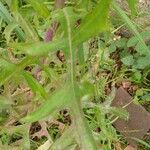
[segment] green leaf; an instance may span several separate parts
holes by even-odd
[[[111,0],[100,0],[94,10],[85,16],[85,17],[82,21],[80,27],[75,30],[73,34],[74,36],[72,38],[75,44],[76,45],[77,45],[85,41],[101,32],[108,30],[109,25],[108,21],[108,17],[109,9],[111,2]]]
[[[138,41],[137,37],[133,37],[129,39],[127,43],[127,47],[131,47],[135,46],[138,42]]]
[[[71,127],[68,128],[70,129],[66,129],[63,133],[62,136],[55,141],[52,145],[49,150],[58,150],[61,146],[61,149],[67,150],[68,146],[71,145],[75,144],[74,137],[75,136],[71,136],[73,131],[72,125]],[[70,150],[69,148],[68,150]]]
[[[75,75],[75,71],[76,71],[74,66],[74,58],[76,58],[76,56],[74,52],[73,45],[72,37],[70,17],[68,11],[67,13],[67,9],[65,9],[63,10],[67,25],[68,45],[68,49],[70,60],[68,66],[70,70],[69,74],[70,84],[72,92],[72,100],[70,104],[71,115],[72,117],[72,122],[74,122],[76,131],[77,133],[77,139],[75,140],[79,141],[78,145],[79,144],[81,149],[85,149],[96,150],[96,144],[92,135],[90,131],[87,123],[84,117],[83,118],[83,113],[80,101],[78,100],[80,99],[79,88],[76,82]]]
[[[131,78],[134,82],[139,83],[141,83],[142,76],[141,72],[136,70],[133,74]]]
[[[122,48],[126,47],[127,39],[126,38],[122,38],[118,40],[115,42],[115,43],[117,47]]]
[[[8,24],[9,25],[5,28],[4,32],[6,41],[8,42],[6,43],[9,43],[11,34],[14,29],[18,26],[16,23],[12,23]]]
[[[134,61],[134,59],[132,55],[128,55],[130,56],[127,56],[121,59],[121,60],[123,63],[124,64],[127,66],[129,66],[133,65]]]
[[[145,47],[142,47],[144,46],[140,43],[142,42],[138,42],[138,43],[135,48],[137,52],[141,55],[147,55],[147,49],[146,51]],[[149,50],[150,50],[150,49],[149,48]]]
[[[127,0],[129,7],[131,11],[132,15],[136,15],[137,13],[137,6],[138,0]]]
[[[22,73],[29,86],[32,90],[34,93],[39,93],[46,101],[48,97],[48,95],[47,93],[40,83],[36,81],[37,80],[33,78],[32,75],[31,75],[28,73],[24,71]]]
[[[18,49],[22,51],[24,53],[26,53],[32,56],[42,56],[47,55],[48,52],[53,52],[58,50],[59,49],[63,49],[68,46],[66,44],[66,41],[67,43],[66,39],[61,39],[63,40],[58,40],[51,42],[42,42],[26,43],[15,43],[9,44],[9,46],[15,48],[13,49]]]
[[[28,65],[35,61],[32,57],[32,59],[29,57],[27,57],[23,59],[20,63],[16,65],[3,59],[0,59],[0,73],[1,71],[0,76],[0,86],[10,79],[12,77],[21,71]]]
[[[110,110],[110,112],[119,117],[120,118],[127,120],[128,120],[129,116],[129,114],[125,109],[121,108],[119,108],[111,107]]]
[[[116,51],[116,46],[114,42],[112,42],[108,48],[109,52],[112,53]]]
[[[38,0],[27,0],[28,3],[30,3],[37,13],[41,16],[45,18],[47,18],[50,14],[49,10],[48,9],[43,3]]]
[[[85,61],[84,50],[83,45],[80,45],[78,49],[78,54],[79,64],[82,65],[86,62]]]
[[[145,43],[142,37],[138,31],[136,27],[130,19],[126,14],[118,5],[114,0],[113,2],[113,6],[116,11],[117,14],[118,12],[118,14],[124,21],[128,26],[133,33],[134,33],[138,40],[146,51],[148,53],[146,54],[150,56],[150,51],[148,47]]]
[[[15,65],[10,63],[3,59],[0,59],[0,86],[10,78],[10,77],[14,72],[16,67],[15,66]]]
[[[0,96],[0,110],[2,110],[2,109],[12,105],[14,103],[8,99],[8,98],[1,95]]]
[[[100,0],[100,3],[98,3],[95,9],[86,16],[85,17],[82,22],[80,27],[76,29],[75,30],[72,38],[74,42],[73,43],[73,47],[78,46],[78,45],[101,32],[106,31],[108,28],[108,16],[109,8],[111,1],[112,0]],[[67,38],[63,38],[65,39],[58,40],[51,42],[41,42],[29,44],[13,44],[9,46],[22,50],[28,54],[34,56],[41,56],[46,54],[51,51],[55,51],[59,49],[66,49],[68,46],[67,42]]]
[[[5,7],[0,0],[0,17],[8,24],[13,22],[15,25],[15,23],[14,19]],[[15,30],[15,31],[21,40],[24,41],[25,40],[25,36],[23,31],[22,31],[20,27],[16,27]]]
[[[149,56],[145,56],[145,57],[142,56],[138,58],[135,65],[135,68],[142,69],[143,69],[150,66],[150,57]]]
[[[143,89],[138,89],[136,92],[136,96],[143,96],[144,92]]]
[[[62,87],[62,88],[55,91],[48,99],[43,105],[34,112],[24,118],[21,119],[21,123],[22,122],[28,123],[37,121],[44,118],[45,117],[46,117],[52,113],[52,112],[57,110],[58,109],[59,109],[64,106],[68,104],[71,99],[72,95],[72,90],[69,85],[66,84],[66,85]]]
[[[133,139],[139,143],[143,145],[144,145],[144,147],[150,148],[150,144],[142,140],[137,138],[131,137]]]
[[[29,21],[24,18],[23,17],[19,12],[15,12],[14,14],[16,21],[21,27],[24,31],[26,36],[26,41],[30,41],[30,40],[34,41],[38,41],[38,36],[33,27],[30,23]]]
[[[0,2],[0,18],[1,16],[4,20],[5,21],[8,23],[12,22],[13,21],[13,17],[12,19],[11,15],[5,7],[1,1]]]
[[[79,87],[80,89],[79,88],[81,95],[81,96],[90,95],[88,96],[94,95],[94,91],[95,91],[94,85],[85,80],[85,81],[82,82]]]
[[[127,47],[132,47],[136,45],[139,41],[139,38],[136,36],[134,36],[130,38],[127,43]],[[143,31],[145,32],[142,32],[141,31],[140,36],[145,40],[149,39],[150,35],[150,32],[148,31]]]
[[[18,0],[11,0],[11,6],[10,4],[11,9],[13,12],[17,12],[19,8],[18,4]]]

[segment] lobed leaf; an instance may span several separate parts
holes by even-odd
[[[106,31],[108,28],[108,16],[109,8],[111,1],[112,0],[100,0],[95,9],[87,15],[85,17],[79,28],[77,28],[74,30],[72,40],[73,38],[73,43],[72,43],[74,47],[78,46],[80,44],[85,41],[101,32]],[[19,48],[24,51],[28,54],[34,56],[41,56],[46,54],[51,51],[55,51],[59,49],[64,49],[68,47],[67,42],[67,38],[65,38],[61,40],[60,39],[55,41],[46,43],[47,42],[41,42],[29,44],[28,46],[15,44],[15,47],[13,44],[10,46],[14,47]]]
[[[134,61],[134,59],[132,55],[128,55],[128,56],[122,58],[121,60],[123,63],[124,64],[127,66],[129,66],[133,65]]]
[[[14,48],[17,49],[21,50],[23,52],[28,54],[32,56],[42,56],[47,55],[48,52],[53,52],[58,50],[59,49],[64,49],[66,46],[66,39],[62,39],[64,40],[58,40],[51,42],[41,42],[27,43],[23,44],[25,43],[15,43],[9,44],[9,46]]]
[[[36,60],[34,60],[29,57],[27,57],[23,59],[20,63],[16,65],[10,62],[8,62],[8,61],[1,58],[0,61],[0,73],[1,71],[0,76],[0,86],[10,79],[12,77],[21,71],[28,65],[35,61]]]
[[[80,27],[75,30],[73,34],[74,36],[72,37],[74,46],[75,45],[77,45],[85,41],[101,32],[108,30],[109,26],[108,21],[108,17],[109,9],[111,2],[111,0],[100,0],[97,5],[94,9],[93,11],[86,15],[84,19],[81,22],[81,23]]]

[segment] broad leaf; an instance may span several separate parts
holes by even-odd
[[[73,35],[74,35],[72,39],[74,40],[73,44],[77,45],[85,41],[101,32],[108,30],[109,25],[108,24],[108,17],[109,9],[111,1],[112,0],[100,0],[94,10],[87,15],[85,17],[81,22],[81,23],[80,27],[75,30]]]
[[[146,50],[140,42],[135,46],[136,51],[141,55],[147,55],[147,51]],[[150,49],[149,50],[150,52]]]
[[[149,61],[150,57],[148,55],[144,57],[143,56],[139,57],[136,62],[135,67],[139,69],[143,69],[150,66],[150,59]]]
[[[132,55],[129,55],[121,59],[121,60],[123,63],[124,64],[127,66],[129,66],[133,65],[134,61],[134,59]]]

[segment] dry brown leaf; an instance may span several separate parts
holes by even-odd
[[[141,105],[137,105],[133,103],[132,98],[124,89],[124,88],[121,87],[117,90],[116,95],[112,103],[112,106],[119,107],[123,108],[122,107],[128,111],[129,115],[129,120],[125,120],[120,118],[118,119],[113,123],[117,130],[123,134],[126,138],[129,144],[133,146],[136,146],[137,142],[131,138],[134,137],[140,139],[142,139],[144,136],[148,131],[150,127],[150,113],[145,110]]]

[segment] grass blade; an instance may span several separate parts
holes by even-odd
[[[130,19],[123,10],[119,7],[117,3],[113,2],[113,6],[116,11],[117,14],[118,12],[118,14],[124,21],[128,26],[130,28],[131,32],[133,32],[138,39],[139,41],[142,45],[145,50],[150,57],[150,51],[146,44],[145,43],[143,39],[138,31],[136,27],[132,22]]]
[[[135,138],[131,138],[143,145],[148,148],[150,148],[150,144],[140,139]]]
[[[138,0],[127,0],[129,7],[131,11],[132,15],[136,15],[137,13],[137,6]]]

